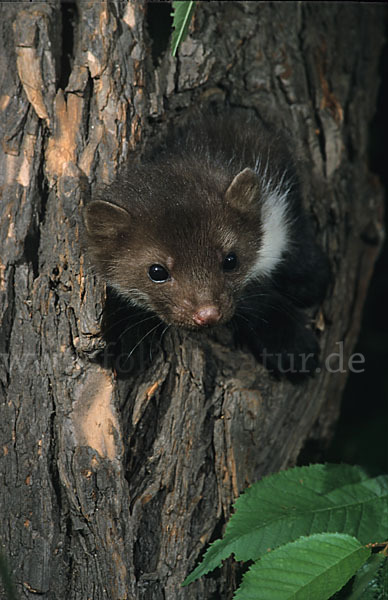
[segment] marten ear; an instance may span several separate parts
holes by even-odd
[[[246,168],[237,174],[226,191],[225,198],[228,203],[235,208],[242,210],[249,208],[257,204],[260,193],[260,185],[257,176],[253,170],[249,168]]]
[[[107,201],[97,200],[88,204],[84,211],[84,221],[87,235],[90,241],[101,243],[113,241],[122,235],[129,227],[131,223],[131,218],[128,212],[123,208]]]

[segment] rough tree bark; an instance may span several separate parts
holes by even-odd
[[[232,565],[182,590],[180,584],[211,537],[220,532],[234,499],[248,484],[263,475],[294,464],[308,437],[326,441],[337,416],[346,373],[322,373],[299,385],[273,379],[250,355],[208,338],[194,339],[180,332],[163,338],[152,359],[123,377],[89,359],[104,343],[100,330],[106,290],[88,268],[80,246],[79,215],[86,183],[110,182],[131,149],[164,132],[168,120],[209,99],[251,109],[292,133],[305,152],[307,199],[321,242],[330,256],[334,283],[318,317],[323,357],[338,350],[337,342],[343,341],[345,364],[357,339],[363,302],[381,239],[382,206],[380,185],[367,168],[368,125],[375,111],[384,11],[382,6],[334,4],[230,2],[201,3],[177,59],[162,51],[157,67],[152,61],[150,37],[146,26],[147,6],[140,2],[78,2],[72,6],[53,0],[43,3],[1,3],[0,100],[1,160],[0,363],[1,547],[10,564],[21,598],[74,599],[139,599],[228,598],[232,596],[234,572]]]

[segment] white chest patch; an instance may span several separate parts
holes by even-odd
[[[289,187],[280,185],[272,189],[267,185],[264,193],[262,212],[262,241],[261,246],[257,253],[257,258],[248,276],[249,280],[259,277],[270,275],[282,260],[291,243],[290,238],[290,223],[288,214],[288,201]]]

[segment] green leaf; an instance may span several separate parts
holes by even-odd
[[[239,600],[305,600],[310,598],[316,600],[327,600],[337,591],[341,589],[367,559],[370,554],[370,550],[362,546],[357,539],[343,534],[317,534],[285,545],[263,556],[258,562],[254,564],[244,576],[240,587],[235,594],[234,599]]]
[[[186,579],[184,585],[189,583],[220,565],[222,560],[234,553],[236,560],[255,560],[270,550],[305,535],[324,532],[339,532],[355,536],[364,544],[374,541],[381,541],[388,535],[388,476],[381,476],[371,480],[360,467],[345,465],[327,465],[298,467],[266,477],[246,490],[237,500],[234,506],[235,510],[227,525],[223,539],[215,541],[206,552],[203,561]]]
[[[347,600],[375,600],[378,598],[388,598],[388,558],[380,553],[378,554],[373,554],[369,559],[358,571],[354,580],[352,592],[347,598]]]
[[[192,15],[194,11],[195,5],[195,1],[172,1],[173,13],[172,12],[173,20],[173,26],[174,30],[172,36],[172,41],[171,45],[172,51],[172,55],[175,56],[180,43],[186,38]]]

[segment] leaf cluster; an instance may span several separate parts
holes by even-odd
[[[253,561],[234,597],[239,600],[271,600],[302,599],[327,600],[355,576],[348,600],[383,598],[388,585],[387,543],[388,535],[388,476],[370,477],[359,466],[319,464],[306,467],[298,467],[266,477],[249,488],[237,499],[223,538],[215,541],[205,553],[203,560],[186,579],[183,585],[188,584],[217,567],[232,554],[239,561]],[[372,548],[381,552],[372,555]]]

